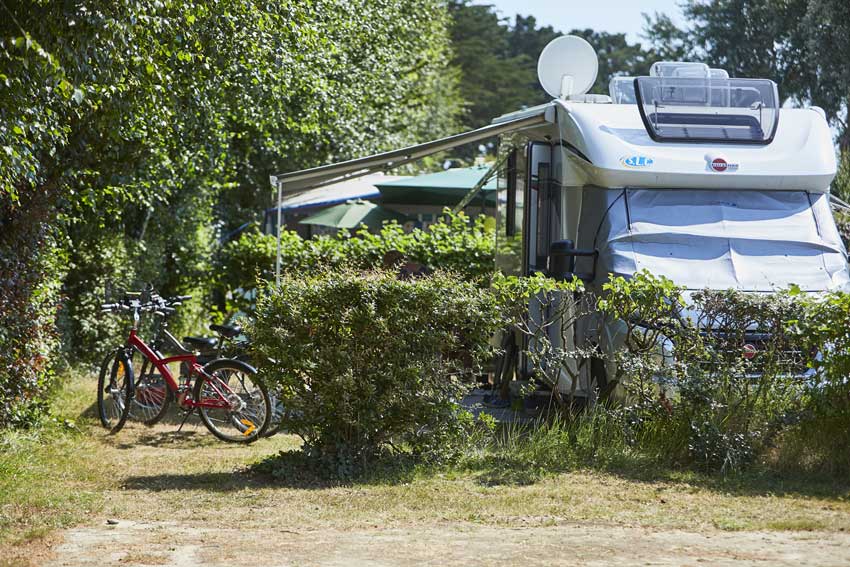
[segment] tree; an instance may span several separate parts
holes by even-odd
[[[470,5],[469,0],[453,0],[448,4],[452,19],[451,34],[455,55],[452,63],[460,69],[461,79],[460,90],[469,103],[464,118],[468,127],[479,127],[487,124],[496,116],[547,102],[552,98],[540,87],[537,75],[537,61],[542,51],[549,42],[563,34],[550,26],[539,27],[534,16],[515,15],[512,25],[498,16],[492,5]],[[651,62],[641,44],[629,44],[624,34],[612,34],[585,29],[568,32],[584,38],[598,51],[600,67],[597,81],[590,92],[606,95],[610,78],[615,75],[645,74]]]
[[[804,29],[807,75],[812,76],[815,80],[810,93],[812,102],[823,107],[839,130],[839,144],[844,152],[850,151],[850,126],[847,114],[850,107],[850,27],[850,3],[845,0],[810,0],[802,24]]]
[[[538,103],[540,98],[536,83],[536,73],[533,67],[534,61],[525,53],[511,53],[510,31],[491,6],[470,5],[468,0],[453,0],[448,4],[451,17],[451,36],[454,55],[452,64],[459,69],[461,79],[460,90],[466,102],[466,108],[462,117],[465,126],[472,128],[486,125],[496,116]]]
[[[270,202],[269,173],[312,166],[453,131],[458,106],[454,74],[447,72],[448,46],[446,12],[441,0],[333,0],[260,2],[253,0],[137,0],[57,2],[46,0],[4,0],[0,20],[0,253],[0,279],[11,284],[0,287],[0,405],[0,425],[8,420],[13,405],[44,390],[38,370],[27,374],[30,390],[4,389],[7,384],[20,384],[34,354],[50,355],[46,346],[53,324],[51,305],[62,273],[49,265],[56,253],[67,249],[70,273],[64,281],[63,327],[74,339],[75,355],[92,351],[102,338],[96,307],[110,278],[128,288],[144,277],[170,292],[203,286],[209,278],[209,256],[218,234],[259,214]]]
[[[569,33],[582,37],[590,43],[597,52],[599,63],[599,68],[597,80],[590,92],[600,94],[608,94],[610,79],[615,76],[636,76],[648,74],[649,68],[656,59],[652,57],[652,53],[645,50],[640,43],[631,44],[627,41],[625,33],[614,33],[600,32],[589,29],[573,30]]]

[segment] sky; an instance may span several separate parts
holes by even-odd
[[[641,41],[640,34],[643,27],[642,13],[652,14],[656,12],[668,14],[678,24],[682,23],[681,13],[675,0],[474,0],[474,4],[492,4],[505,16],[512,18],[516,13],[535,16],[539,26],[551,25],[558,31],[566,32],[572,29],[590,28],[611,33],[626,33],[630,42]]]

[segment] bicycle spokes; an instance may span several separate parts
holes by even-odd
[[[220,438],[230,441],[241,441],[254,440],[266,426],[270,412],[270,404],[266,393],[260,382],[243,369],[226,367],[217,369],[202,377],[197,401],[202,419],[209,429]]]

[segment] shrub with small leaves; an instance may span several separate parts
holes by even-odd
[[[278,289],[270,287],[262,291],[256,310],[256,320],[247,328],[258,358],[261,376],[278,389],[287,412],[286,427],[303,438],[305,452],[333,476],[347,478],[363,471],[377,458],[387,452],[401,453],[423,460],[441,460],[454,457],[474,422],[459,406],[471,373],[491,354],[490,338],[502,321],[493,296],[479,287],[442,271],[427,277],[403,280],[388,272],[340,270],[307,275],[287,274]]]
[[[789,331],[789,322],[799,317],[804,308],[795,294],[789,291],[770,294],[751,294],[730,290],[704,290],[691,293],[686,299],[681,288],[664,278],[641,272],[631,279],[615,278],[604,287],[605,293],[597,304],[606,317],[623,321],[625,326],[623,346],[615,355],[618,365],[618,377],[629,397],[622,413],[629,427],[649,428],[656,434],[650,439],[641,433],[634,435],[645,443],[660,445],[668,456],[680,462],[689,462],[708,469],[725,471],[743,468],[768,450],[786,425],[800,414],[807,357],[798,337]]]
[[[486,282],[495,269],[494,247],[495,243],[494,229],[488,225],[487,217],[481,216],[471,219],[462,213],[454,214],[446,210],[439,222],[432,224],[425,230],[415,229],[407,234],[398,223],[387,223],[377,234],[371,233],[364,227],[352,234],[344,230],[335,235],[304,239],[291,231],[281,232],[281,257],[282,271],[297,274],[315,273],[330,268],[350,268],[365,269],[380,268],[385,253],[394,250],[404,254],[408,259],[433,269],[449,270],[466,280]],[[275,235],[262,234],[255,230],[247,233],[224,246],[217,260],[218,286],[222,295],[230,298],[230,309],[250,310],[255,293],[258,279],[270,280],[273,276],[276,264],[277,244]]]

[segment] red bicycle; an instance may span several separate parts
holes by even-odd
[[[245,362],[224,358],[214,360],[202,366],[199,362],[196,354],[184,348],[180,342],[165,329],[161,329],[165,339],[177,354],[164,357],[157,348],[152,348],[139,337],[138,328],[142,313],[150,312],[164,318],[173,313],[186,297],[164,299],[151,292],[127,293],[121,302],[102,305],[103,312],[132,312],[133,322],[126,343],[103,362],[98,382],[98,412],[102,425],[113,434],[121,430],[129,417],[132,408],[142,408],[145,422],[154,423],[162,417],[172,400],[176,400],[186,417],[196,410],[205,426],[218,438],[230,442],[249,443],[259,438],[268,426],[271,410],[268,393],[263,383],[256,378],[256,370]],[[178,382],[168,365],[172,363],[179,363],[184,370],[182,379]],[[134,358],[143,360],[141,380],[137,383],[134,371]],[[144,368],[157,369],[145,373]]]

